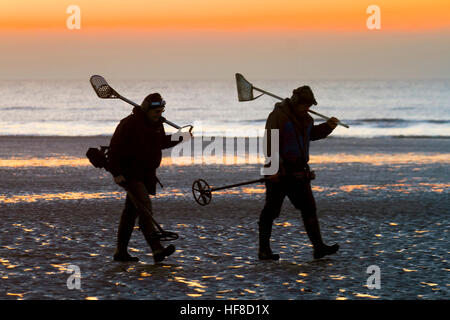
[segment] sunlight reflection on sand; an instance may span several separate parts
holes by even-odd
[[[335,154],[329,154],[311,155],[310,164],[347,163],[361,163],[374,165],[395,164],[405,164],[412,163],[419,164],[442,163],[450,163],[450,153],[407,153],[385,154],[354,154],[339,153]],[[30,158],[8,158],[0,159],[0,167],[10,168],[31,167],[48,167],[69,166],[73,167],[88,166],[92,166],[87,158],[83,158],[60,156],[62,157]],[[178,165],[185,166],[189,165],[204,164],[236,165],[245,164],[264,164],[264,158],[253,157],[235,156],[227,161],[223,158],[217,158],[213,156],[203,157],[180,157],[172,158],[168,156],[162,158],[162,166]]]
[[[419,183],[415,184],[399,183],[379,185],[343,185],[336,187],[330,187],[312,186],[312,190],[318,194],[324,194],[328,197],[344,193],[360,192],[371,193],[369,192],[380,191],[393,192],[407,194],[415,192],[430,192],[441,193],[448,192],[449,183]],[[0,203],[14,204],[17,203],[29,203],[39,201],[77,200],[114,199],[125,199],[125,192],[114,191],[116,192],[99,192],[95,193],[83,192],[48,193],[38,194],[0,195]],[[245,187],[222,190],[213,192],[214,195],[252,195],[265,193],[265,185],[258,185],[254,187]],[[183,191],[178,188],[167,189],[163,192],[158,193],[154,198],[164,198],[168,197],[175,198],[182,198],[191,196],[190,190]]]

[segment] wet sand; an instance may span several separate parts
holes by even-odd
[[[257,220],[264,203],[264,186],[256,184],[214,193],[210,205],[203,207],[194,202],[190,187],[195,179],[202,178],[217,186],[258,178],[259,165],[255,164],[216,165],[165,165],[159,169],[159,176],[165,187],[152,199],[156,219],[165,229],[179,233],[180,238],[173,242],[178,251],[161,264],[156,265],[140,231],[136,228],[130,243],[130,252],[142,260],[136,263],[120,263],[112,261],[116,238],[116,231],[125,195],[108,174],[85,163],[84,154],[89,147],[107,144],[109,137],[66,138],[36,137],[0,137],[0,218],[2,222],[0,237],[0,299],[303,299],[449,299],[449,224],[450,202],[448,198],[450,139],[329,139],[311,144],[311,163],[318,176],[313,185],[323,237],[327,243],[340,243],[341,249],[337,254],[320,260],[313,260],[311,247],[298,211],[286,200],[280,217],[275,221],[272,248],[282,256],[280,262],[257,261]],[[381,271],[381,289],[369,289],[365,283],[370,275],[366,272],[370,265],[379,266]],[[68,265],[77,265],[81,272],[81,289],[68,290]]]

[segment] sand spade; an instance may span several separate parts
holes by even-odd
[[[91,84],[98,97],[104,99],[120,99],[136,107],[142,107],[134,102],[122,96],[113,89],[102,76],[98,75],[93,75],[90,79]],[[164,118],[164,122],[173,127],[179,130],[183,128],[190,127],[189,132],[191,132],[193,128],[192,124],[181,127],[170,121]]]
[[[225,189],[246,185],[263,182],[270,178],[260,178],[260,179],[248,181],[230,185],[223,186],[221,187],[211,188],[209,184],[205,180],[201,179],[195,180],[192,186],[192,190],[195,201],[199,204],[203,206],[207,205],[211,202],[212,196],[212,192]]]
[[[278,96],[266,91],[253,86],[250,82],[246,80],[242,74],[237,73],[235,74],[238,96],[238,100],[241,102],[254,100],[265,94],[280,100],[285,100]],[[309,109],[308,112],[309,112],[327,120],[331,118]],[[253,89],[262,93],[254,98],[253,91]],[[349,126],[339,121],[338,124],[347,128],[349,128]]]

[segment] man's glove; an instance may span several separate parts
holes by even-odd
[[[334,130],[338,124],[339,122],[338,118],[332,117],[328,119],[326,123]]]

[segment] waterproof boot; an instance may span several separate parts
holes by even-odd
[[[336,244],[331,246],[324,244],[322,239],[318,219],[315,213],[309,217],[304,218],[304,223],[306,231],[310,240],[313,245],[314,249],[313,255],[314,259],[319,259],[327,255],[335,253],[339,250],[339,245]]]
[[[270,240],[272,225],[272,223],[268,224],[269,223],[263,223],[259,222],[259,243],[258,256],[259,260],[279,260],[280,257],[279,254],[274,254],[271,249],[270,246]]]
[[[139,258],[131,256],[128,252],[120,252],[116,250],[113,257],[114,261],[127,262],[135,262],[139,261]]]
[[[261,247],[261,245],[258,251],[258,259],[261,260],[278,260],[280,259],[280,255],[278,254],[274,254],[271,249],[270,246],[266,247]]]
[[[131,261],[139,261],[139,259],[130,255],[127,250],[128,244],[132,234],[134,227],[134,219],[126,215],[125,211],[121,217],[118,229],[117,238],[117,247],[113,257],[114,261],[124,261],[122,262]]]
[[[319,259],[327,255],[333,254],[337,252],[339,249],[339,245],[337,244],[331,245],[333,246],[324,245],[320,248],[318,249],[314,248],[314,252],[313,255],[314,259]]]
[[[165,258],[169,256],[175,252],[175,246],[173,245],[169,245],[165,248],[159,249],[160,250],[153,251],[153,256],[155,263],[162,262]]]
[[[153,224],[150,220],[146,220],[140,219],[139,223],[141,231],[142,231],[147,242],[151,248],[153,253],[153,257],[156,264],[157,263],[163,261],[167,257],[175,252],[175,245],[170,245],[164,248],[158,238],[154,238],[152,235],[155,230]]]

